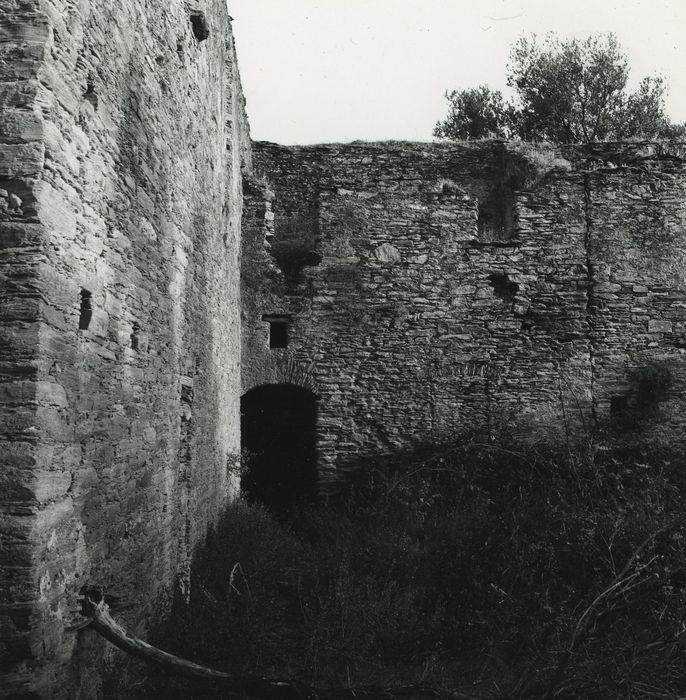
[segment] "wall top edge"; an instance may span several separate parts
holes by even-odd
[[[557,145],[544,142],[534,142],[491,140],[469,141],[355,141],[347,143],[330,143],[306,145],[283,145],[268,141],[253,141],[253,146],[256,150],[289,152],[294,154],[353,154],[357,152],[399,153],[405,151],[412,151],[436,154],[474,153],[499,151],[525,157],[529,154],[557,154],[570,160],[590,159],[615,160],[622,162],[628,160],[669,160],[683,162],[686,158],[686,141],[619,141],[597,142],[585,144],[565,144]]]

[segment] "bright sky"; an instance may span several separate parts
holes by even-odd
[[[390,139],[431,140],[433,124],[446,113],[445,91],[484,84],[505,91],[505,68],[511,44],[523,33],[554,31],[564,36],[584,36],[592,32],[615,32],[630,62],[632,84],[647,74],[662,73],[671,87],[666,106],[673,121],[686,121],[686,0],[227,0],[236,38],[241,73],[253,138],[287,144]]]

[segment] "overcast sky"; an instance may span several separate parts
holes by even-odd
[[[433,124],[446,113],[445,91],[484,84],[506,91],[505,68],[511,44],[524,33],[554,31],[565,36],[583,36],[596,31],[615,31],[630,61],[632,84],[647,74],[662,73],[670,86],[667,107],[673,121],[686,121],[686,0],[227,0],[236,38],[241,73],[253,138],[286,144],[389,139],[430,140]]]

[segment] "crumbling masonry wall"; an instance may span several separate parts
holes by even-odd
[[[262,266],[274,280],[266,290],[244,280],[244,388],[287,374],[306,379],[319,393],[320,478],[324,489],[341,479],[347,469],[368,457],[459,440],[469,433],[558,442],[599,431],[622,438],[622,430],[645,441],[665,439],[681,443],[686,421],[684,398],[686,329],[686,179],[683,146],[653,144],[608,144],[561,148],[488,142],[472,144],[354,144],[288,148],[266,143],[254,144],[255,171],[265,176],[265,206],[250,205],[256,224],[249,230],[251,246],[262,247]],[[268,349],[268,324],[263,317],[272,313],[291,314],[289,348]]]
[[[359,144],[295,148],[256,143],[257,175],[252,171],[248,130],[226,4],[221,0],[120,1],[6,0],[0,8],[0,621],[0,697],[93,698],[102,694],[109,669],[125,683],[118,654],[87,631],[73,632],[81,587],[101,587],[128,628],[142,636],[164,613],[174,586],[186,593],[191,553],[235,489],[240,445],[239,396],[259,384],[294,383],[318,396],[318,443],[322,489],[334,485],[362,459],[460,440],[468,432],[560,441],[599,431],[683,449],[686,334],[686,189],[683,146],[642,143],[553,148],[513,144]],[[269,348],[269,325],[275,319],[288,324],[289,346]]]
[[[0,697],[96,698],[116,653],[86,631],[77,634],[67,628],[78,616],[81,586],[102,587],[120,607],[118,615],[134,633],[144,633],[163,611],[175,582],[184,591],[192,551],[235,488],[233,472],[239,450],[239,254],[242,166],[249,166],[249,137],[229,20],[224,0],[149,2],[97,0],[9,0],[0,6],[0,372]]]

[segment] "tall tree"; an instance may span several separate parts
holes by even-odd
[[[635,92],[630,93],[627,88],[629,69],[628,61],[613,34],[601,34],[582,39],[563,40],[549,34],[541,41],[534,35],[519,39],[512,48],[506,74],[508,86],[514,91],[514,101],[505,102],[500,92],[491,90],[486,86],[447,93],[449,112],[446,119],[437,123],[433,134],[439,138],[468,139],[493,137],[551,141],[556,143],[613,140],[632,138],[682,138],[686,132],[684,125],[673,125],[665,113],[666,86],[663,77],[657,76],[644,78]]]

